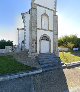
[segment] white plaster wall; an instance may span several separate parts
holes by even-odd
[[[23,19],[22,21],[22,16],[20,15],[18,16],[17,17],[16,21],[17,25],[16,23],[17,27],[18,28],[23,28],[24,26]]]
[[[51,40],[51,53],[53,53],[53,32],[41,30],[37,30],[37,52],[39,55],[39,47],[40,49],[39,45],[39,41],[41,36],[45,34],[49,36]]]
[[[54,9],[55,5],[54,6],[55,2],[54,1],[56,0],[35,0],[34,3],[38,4],[45,7],[52,9]]]
[[[25,31],[26,36],[25,45],[26,47],[24,48],[29,49],[29,24],[30,18],[30,14],[26,13],[25,16],[25,25],[26,33]]]
[[[21,43],[24,39],[24,30],[19,30],[19,47],[21,50]]]
[[[45,13],[46,10],[46,13],[49,17],[49,30],[53,30],[53,11],[46,9],[42,7],[37,6],[37,28],[40,28],[41,30],[41,15]]]

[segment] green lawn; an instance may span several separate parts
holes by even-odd
[[[74,51],[76,52],[60,52],[60,58],[64,63],[68,63],[80,61],[80,52],[78,51]]]
[[[9,74],[21,72],[29,70],[32,70],[32,68],[28,66],[22,64],[18,62],[11,56],[0,56],[0,74]]]

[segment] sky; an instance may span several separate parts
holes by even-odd
[[[19,27],[23,26],[20,20],[21,20],[21,13],[27,12],[30,9],[31,5],[31,0],[0,0],[0,40],[3,39],[7,40],[11,40],[14,41],[14,44],[17,44],[17,27]],[[78,36],[79,38],[80,36],[80,9],[79,11],[80,7],[80,0],[57,0],[57,6],[58,22],[58,27],[59,37],[61,37],[65,35],[69,35],[74,34]],[[20,25],[22,26],[19,26]]]

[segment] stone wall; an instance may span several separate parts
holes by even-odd
[[[36,5],[32,2],[31,8],[32,6],[30,13],[30,41],[29,44],[30,42],[30,47],[29,52],[32,53],[36,53],[37,51],[37,10]]]
[[[54,33],[53,31],[54,37],[53,35],[54,39],[53,37],[54,42],[53,43],[54,53],[58,56],[59,56],[58,49],[58,16],[56,15],[54,15],[54,23],[53,21],[54,25],[54,31],[53,29]],[[55,14],[55,13],[54,12],[54,14]]]
[[[16,52],[8,53],[8,55],[10,55],[14,57],[17,61],[25,65],[27,65],[33,67],[40,68],[40,67],[37,61],[36,60],[35,56],[33,55],[34,56],[29,56],[28,51],[22,51],[20,52]]]

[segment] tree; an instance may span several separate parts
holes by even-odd
[[[67,47],[72,50],[75,44],[74,44],[70,42],[68,42]]]
[[[13,41],[7,40],[9,41],[7,41],[3,39],[4,40],[0,40],[0,49],[5,49],[5,46],[13,46]]]
[[[75,35],[71,35],[69,36],[65,36],[59,39],[58,41],[58,45],[61,46],[67,47],[71,49],[74,47],[76,48],[77,46],[79,49],[80,45],[80,38],[79,38]]]

